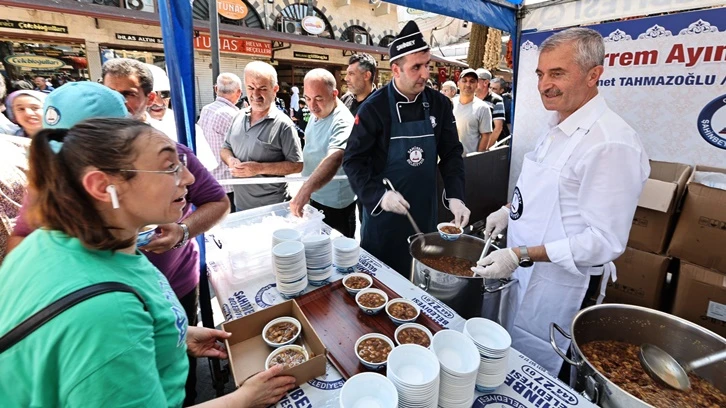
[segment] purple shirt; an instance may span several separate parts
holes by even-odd
[[[158,254],[142,251],[147,257],[167,278],[177,297],[181,298],[189,293],[198,285],[200,274],[198,245],[195,239],[190,239],[187,245],[177,249],[172,249],[162,254]],[[227,197],[222,187],[206,169],[188,147],[177,143],[177,149],[179,153],[185,153],[187,157],[187,167],[195,178],[195,182],[188,187],[187,201],[180,222],[187,218],[192,212],[192,205],[198,207],[206,203],[219,201]],[[27,195],[19,214],[13,234],[22,237],[26,237],[34,230],[28,223],[26,211],[27,205]]]

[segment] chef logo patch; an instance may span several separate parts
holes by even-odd
[[[435,116],[430,116],[430,120],[431,122],[432,128],[435,128],[437,125],[437,121]]]
[[[522,216],[523,212],[523,202],[520,190],[516,186],[515,188],[512,200],[511,199],[510,218],[513,220],[517,220]]]
[[[423,149],[417,146],[414,146],[407,151],[408,158],[407,159],[408,164],[414,167],[420,166],[424,161],[424,154]]]

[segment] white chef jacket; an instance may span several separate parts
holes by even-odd
[[[634,214],[640,194],[650,172],[649,161],[638,135],[626,122],[608,107],[604,98],[599,94],[582,107],[560,123],[556,112],[550,122],[550,130],[539,139],[534,155],[539,162],[554,163],[562,152],[568,139],[580,128],[589,130],[562,169],[559,183],[560,209],[567,238],[544,244],[547,254],[551,261],[571,273],[598,274],[589,267],[607,263],[617,258],[625,250]]]

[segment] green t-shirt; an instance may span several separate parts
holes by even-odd
[[[57,231],[37,230],[6,258],[0,269],[0,337],[39,310],[68,293],[92,284],[108,281],[122,282],[132,287],[143,297],[149,310],[132,294],[121,292],[102,294],[73,306],[0,355],[0,400],[3,407],[181,407],[184,397],[184,389],[188,368],[186,353],[187,320],[185,313],[164,276],[140,253],[133,255],[85,249],[78,240]]]

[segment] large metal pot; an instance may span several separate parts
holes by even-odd
[[[598,372],[582,354],[580,346],[594,340],[616,340],[638,345],[650,343],[662,348],[679,361],[689,361],[726,348],[726,339],[689,321],[655,310],[636,306],[620,304],[601,304],[584,309],[577,314],[572,322],[569,335],[560,327],[553,322],[550,327],[551,343],[554,349],[565,361],[578,369],[574,387],[577,391],[583,391],[584,396],[602,407],[627,408],[652,407],[628,393],[607,379],[602,373]],[[710,382],[722,392],[726,392],[726,361],[697,369],[695,373]],[[555,344],[555,330],[572,340],[570,349],[572,358],[568,358]]]
[[[481,316],[499,322],[499,305],[501,293],[512,285],[517,280],[484,279],[480,277],[459,277],[432,268],[422,263],[420,259],[425,256],[421,251],[421,240],[425,240],[426,244],[444,247],[443,253],[436,256],[448,256],[466,259],[476,262],[479,258],[485,246],[484,240],[468,235],[463,235],[455,241],[445,241],[437,232],[420,235],[416,235],[409,238],[409,250],[412,257],[412,270],[410,279],[413,283],[443,302],[465,319]]]

